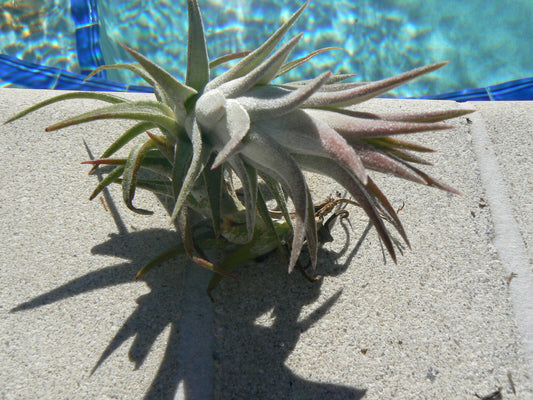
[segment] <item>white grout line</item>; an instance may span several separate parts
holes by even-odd
[[[507,269],[509,274],[513,273],[517,274],[510,283],[510,291],[518,327],[521,334],[530,378],[533,384],[533,271],[523,239],[520,233],[519,227],[514,217],[511,203],[506,185],[502,175],[500,166],[494,152],[493,146],[485,127],[485,122],[479,111],[469,116],[472,122],[471,129],[473,149],[477,157],[481,172],[482,181],[491,212],[495,231],[494,244],[498,252],[501,261]],[[468,104],[470,110],[473,104]]]

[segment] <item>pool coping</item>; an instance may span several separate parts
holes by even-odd
[[[86,156],[81,139],[86,139],[90,149],[108,142],[108,130],[124,123],[98,123],[49,134],[43,132],[44,125],[87,108],[91,102],[79,101],[53,107],[2,128],[2,210],[3,225],[1,259],[2,369],[0,373],[5,398],[50,396],[75,398],[150,397],[160,390],[169,398],[231,398],[229,391],[251,395],[252,386],[259,390],[277,374],[294,382],[291,390],[330,392],[368,398],[413,398],[413,390],[423,397],[437,392],[449,397],[483,395],[501,386],[505,394],[518,389],[518,399],[533,395],[533,275],[531,265],[533,236],[531,159],[526,155],[533,154],[533,102],[463,103],[461,107],[474,107],[478,112],[457,121],[455,130],[444,136],[428,134],[431,145],[444,150],[435,163],[435,175],[460,186],[464,200],[455,200],[446,194],[423,190],[404,195],[409,208],[399,216],[413,222],[422,209],[431,213],[414,226],[406,224],[414,245],[400,260],[397,267],[389,262],[384,268],[376,239],[367,239],[342,274],[327,276],[317,296],[301,307],[299,321],[313,321],[291,341],[296,331],[281,326],[272,331],[275,318],[267,313],[259,315],[251,326],[246,319],[261,303],[248,304],[223,296],[241,290],[250,296],[260,288],[261,274],[258,264],[240,272],[242,283],[226,282],[214,306],[202,295],[207,275],[192,266],[179,272],[163,271],[164,276],[180,279],[156,284],[178,295],[166,304],[148,295],[155,290],[155,281],[135,282],[129,274],[138,263],[116,261],[132,254],[128,240],[119,238],[127,230],[133,238],[145,229],[157,229],[153,235],[167,241],[168,223],[161,212],[153,220],[134,216],[123,209],[116,194],[101,201],[118,209],[122,223],[115,221],[100,201],[88,203],[85,199],[95,182],[82,175],[85,170],[78,162]],[[447,310],[456,323],[441,335],[472,326],[471,337],[462,334],[456,337],[463,343],[456,351],[478,363],[461,379],[454,375],[448,356],[434,355],[441,362],[418,371],[417,357],[406,355],[406,346],[448,346],[445,337],[400,338],[403,344],[391,342],[380,355],[341,333],[344,328],[353,335],[396,339],[402,329],[394,313],[411,309],[379,302],[383,296],[402,304],[406,295],[379,284],[379,279],[421,279],[417,272],[447,276],[437,263],[458,269],[457,275],[449,275],[450,282],[429,281],[430,285],[404,289],[415,296],[410,308],[417,308],[416,296],[427,297],[426,290],[452,290],[456,285],[473,296],[464,298],[485,313],[478,318],[467,308]],[[227,348],[260,333],[279,334],[294,348],[283,352],[282,372],[263,371],[263,382],[253,373],[232,374],[253,361],[246,353],[254,348]],[[13,89],[0,89],[0,120],[54,92]],[[148,300],[151,307],[158,307],[150,318],[157,322],[166,311],[176,310],[175,325],[163,327],[152,343],[138,349],[140,337],[156,333],[131,321]],[[455,102],[411,100],[409,108],[458,107]],[[420,332],[430,332],[442,322],[427,320],[430,314],[422,314]],[[396,105],[389,100],[374,100],[365,105],[369,110]],[[320,180],[312,180],[318,194],[326,195],[333,189]],[[435,231],[436,224],[450,229],[434,232],[438,239],[424,242],[422,233]],[[136,239],[140,258],[150,252],[151,247]],[[139,202],[158,208],[158,202],[139,193]],[[379,311],[355,306],[374,299]],[[299,290],[305,289],[294,274],[286,279]],[[490,320],[498,321],[498,329],[487,336]],[[329,251],[341,252],[343,244],[334,242]],[[468,288],[460,283],[463,275],[470,280]],[[503,352],[482,354],[484,347]],[[460,312],[472,319],[462,325]],[[443,313],[435,296],[435,313]],[[494,309],[494,316],[483,306],[484,301]],[[346,370],[354,366],[365,366],[364,371]],[[386,187],[396,201],[394,187]],[[374,267],[366,273],[363,262]],[[170,359],[168,355],[180,355],[181,359]],[[110,269],[110,262],[123,268]],[[413,375],[404,374],[410,369],[413,362]],[[381,320],[382,326],[367,322]],[[65,264],[57,267],[58,256]],[[167,376],[160,376],[163,365]],[[133,98],[147,95],[127,94]],[[129,332],[132,322],[137,330]]]

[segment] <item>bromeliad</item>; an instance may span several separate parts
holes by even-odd
[[[101,100],[107,105],[49,126],[46,130],[51,131],[99,119],[129,119],[137,122],[119,137],[98,159],[86,163],[114,167],[94,190],[91,199],[112,182],[121,183],[125,205],[138,214],[152,213],[133,204],[136,188],[142,188],[171,199],[172,205],[171,219],[176,222],[183,241],[157,257],[139,272],[138,277],[165,260],[185,253],[198,264],[216,272],[209,288],[214,288],[222,275],[231,276],[228,271],[248,260],[278,249],[286,254],[289,273],[296,267],[303,245],[307,243],[312,266],[316,265],[319,242],[329,239],[329,222],[323,219],[337,202],[353,202],[365,211],[389,254],[396,261],[394,244],[385,222],[390,223],[408,245],[407,235],[393,207],[368,174],[368,170],[375,170],[456,193],[454,189],[438,182],[413,165],[425,162],[413,153],[432,150],[395,137],[401,134],[449,129],[443,121],[469,113],[465,109],[437,112],[392,114],[387,112],[372,114],[358,112],[357,105],[443,66],[445,62],[424,66],[380,81],[355,83],[346,82],[352,75],[325,72],[309,80],[272,84],[273,80],[330,48],[318,50],[305,57],[288,62],[288,57],[301,39],[301,33],[278,46],[287,32],[308,5],[309,0],[262,45],[253,51],[232,54],[209,61],[201,15],[197,0],[188,0],[189,26],[187,68],[185,82],[180,82],[163,69],[133,49],[123,46],[136,62],[98,67],[89,77],[105,69],[126,69],[138,75],[154,88],[155,100],[132,101],[110,94],[86,92],[65,93],[37,104],[13,117],[12,121],[40,108],[62,100],[85,98]],[[343,186],[354,200],[331,201],[316,210],[302,170],[308,170],[331,177]],[[222,248],[229,254],[219,266],[213,264],[203,252],[210,247]],[[268,188],[279,207],[280,213],[271,212],[267,207],[260,181]],[[127,158],[110,158],[115,152],[136,139]],[[229,61],[237,61],[228,71],[212,77],[213,69]],[[234,175],[240,180],[242,196],[238,196],[232,185]],[[158,178],[142,176],[142,170],[151,170]],[[292,200],[293,211],[289,212],[286,194]]]

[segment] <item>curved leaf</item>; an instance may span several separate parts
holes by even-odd
[[[287,42],[278,50],[267,59],[252,70],[243,76],[223,84],[216,89],[220,90],[227,98],[234,98],[243,94],[257,84],[264,85],[269,83],[276,75],[280,68],[303,35],[299,34]]]
[[[150,122],[140,122],[127,130],[104,151],[100,157],[101,158],[106,158],[112,155],[126,144],[136,137],[140,134],[150,129],[155,127],[156,125]]]
[[[323,53],[334,50],[345,50],[340,47],[328,47],[320,49],[314,51],[305,56],[287,63],[282,66],[277,73],[275,77],[281,76],[293,69],[303,64],[311,59],[316,56]]]
[[[255,121],[268,120],[277,118],[294,110],[298,107],[314,94],[325,82],[332,73],[326,72],[311,80],[307,84],[302,86],[295,90],[288,91],[279,87],[268,85],[259,87],[250,91],[244,95],[238,98],[239,102],[249,114],[251,119]]]
[[[206,91],[213,89],[228,81],[241,77],[251,71],[266,59],[283,37],[288,30],[299,17],[311,0],[307,0],[305,4],[299,8],[299,10],[288,20],[271,36],[258,48],[249,54],[232,68],[214,79],[206,85]]]
[[[116,167],[113,171],[106,175],[99,183],[90,196],[89,199],[90,200],[94,199],[102,190],[110,184],[117,181],[121,175],[122,175],[124,170],[124,167],[125,166],[121,165]]]
[[[177,217],[198,177],[204,168],[210,153],[210,152],[203,143],[200,129],[196,120],[197,119],[193,119],[187,129],[191,136],[192,150],[192,156],[191,161],[178,194],[171,216],[171,221],[174,221]]]
[[[228,54],[225,55],[217,58],[209,63],[209,68],[212,69],[218,66],[233,60],[242,58],[246,56],[252,52],[250,51],[243,51],[239,52],[236,52]]]
[[[125,203],[128,208],[136,213],[146,215],[153,214],[153,212],[148,210],[136,208],[132,203],[135,194],[137,173],[141,165],[142,160],[146,152],[156,146],[152,140],[147,140],[146,142],[137,144],[131,151],[126,161],[124,168],[123,179],[122,181],[123,197]]]
[[[371,191],[346,169],[329,159],[315,156],[293,155],[300,165],[309,170],[315,172],[328,176],[335,180],[347,190],[361,206],[371,220],[390,255],[392,259],[396,262],[396,256],[391,238],[378,211],[376,199]]]
[[[306,182],[301,170],[289,153],[267,135],[251,129],[246,138],[246,142],[240,152],[245,158],[248,163],[276,179],[286,188],[290,194],[295,208],[295,214],[294,233],[290,259],[289,264],[289,273],[294,269],[303,245],[305,236],[305,226],[307,218],[307,203],[308,199]]]
[[[167,132],[177,133],[179,130],[179,125],[172,116],[173,114],[171,109],[163,104],[153,101],[137,101],[139,102],[123,103],[99,108],[62,121],[46,128],[47,132],[52,131],[87,122],[103,119],[130,119],[148,122],[166,129]]]
[[[62,94],[38,103],[20,112],[14,116],[5,121],[4,124],[14,121],[23,117],[32,112],[44,107],[61,101],[73,99],[90,99],[99,100],[114,104],[123,103],[127,103],[128,100],[116,96],[103,93],[95,92],[83,91],[85,92],[73,92]]]
[[[171,101],[178,118],[181,119],[185,117],[186,113],[184,105],[185,101],[198,92],[195,89],[183,84],[177,80],[170,74],[159,66],[138,52],[124,45],[122,45],[132,56],[158,84],[164,93],[166,98]]]
[[[240,157],[235,157],[229,161],[229,163],[241,181],[244,194],[245,211],[247,231],[247,241],[251,240],[254,232],[256,211],[257,193],[257,174],[255,168],[252,167],[243,162]]]
[[[411,80],[434,71],[446,65],[449,62],[441,62],[417,68],[395,76],[356,87],[354,89],[335,92],[317,92],[309,99],[304,103],[303,107],[322,107],[326,108],[335,107],[343,107],[361,103],[389,91],[410,81]]]

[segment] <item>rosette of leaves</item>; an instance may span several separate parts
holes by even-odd
[[[129,119],[137,122],[119,137],[93,164],[114,166],[97,187],[91,198],[113,181],[122,184],[124,202],[132,211],[143,214],[151,213],[132,204],[136,189],[143,188],[170,198],[173,204],[171,219],[176,221],[183,241],[151,262],[139,274],[178,254],[187,253],[196,263],[222,274],[244,261],[277,248],[284,250],[284,241],[290,241],[287,257],[289,272],[295,267],[304,243],[308,246],[312,266],[316,265],[318,241],[313,201],[302,170],[308,170],[331,177],[342,185],[369,217],[392,259],[397,260],[386,220],[409,245],[405,231],[394,209],[366,171],[374,170],[452,192],[452,188],[439,183],[415,166],[426,162],[414,153],[432,150],[397,138],[401,134],[449,129],[441,122],[468,113],[464,110],[420,113],[370,114],[357,111],[357,105],[441,67],[447,63],[427,65],[380,81],[356,83],[344,82],[353,75],[325,72],[310,80],[272,84],[273,80],[327,49],[318,50],[305,57],[288,62],[288,57],[303,35],[296,35],[278,47],[289,29],[308,5],[308,1],[256,50],[228,55],[210,62],[200,10],[196,0],[188,0],[188,57],[185,81],[181,82],[146,57],[125,46],[135,63],[100,66],[93,74],[105,69],[119,68],[132,71],[153,87],[156,100],[131,101],[108,93],[76,92],[63,94],[35,105],[9,120],[14,120],[42,107],[62,100],[85,98],[100,100],[109,104],[49,126],[46,130],[51,131],[99,119]],[[257,183],[261,177],[277,201],[285,218],[279,219],[270,213]],[[232,251],[218,268],[204,256],[203,248],[211,246],[226,247]],[[208,221],[213,234],[200,233],[190,221],[190,209]],[[126,158],[110,158],[117,150],[139,137]],[[225,72],[212,78],[212,69],[230,60],[240,60]],[[236,175],[242,185],[242,197],[238,198],[228,177]],[[147,179],[138,175],[144,168],[153,171],[160,177]],[[295,212],[289,214],[285,195],[291,199]]]

